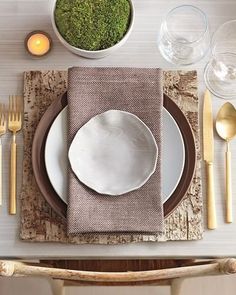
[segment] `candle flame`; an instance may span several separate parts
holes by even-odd
[[[36,44],[38,47],[41,43],[41,41],[40,40],[36,40]]]

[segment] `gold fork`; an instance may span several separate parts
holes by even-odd
[[[0,137],[6,133],[6,109],[5,104],[0,103]],[[0,207],[2,204],[2,146],[1,137],[0,140]]]
[[[12,95],[10,96],[9,97],[9,105],[8,124],[8,128],[13,134],[11,146],[11,153],[10,174],[10,192],[9,209],[9,213],[13,215],[14,214],[16,214],[16,151],[17,147],[16,142],[16,133],[21,130],[22,124],[22,96]]]

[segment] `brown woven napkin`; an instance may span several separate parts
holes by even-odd
[[[113,197],[98,194],[81,183],[69,168],[68,234],[88,233],[95,232],[105,233],[110,232],[158,233],[164,231],[164,226],[163,209],[161,197],[161,178],[160,169],[161,147],[161,125],[162,101],[163,97],[162,88],[162,73],[160,69],[122,68],[69,68],[68,85],[69,129],[69,146],[77,131],[88,121],[94,116],[110,109],[117,109],[130,112],[138,116],[151,130],[157,142],[159,149],[159,156],[156,171],[144,186],[137,190],[121,196]]]

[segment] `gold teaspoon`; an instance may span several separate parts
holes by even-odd
[[[226,221],[227,223],[231,223],[233,219],[232,216],[232,198],[231,175],[231,155],[229,142],[235,137],[236,133],[236,111],[234,107],[231,103],[227,102],[220,109],[217,115],[216,120],[216,129],[220,137],[226,141],[226,196]]]

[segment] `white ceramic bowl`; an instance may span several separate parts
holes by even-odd
[[[117,110],[109,110],[93,117],[78,130],[69,148],[68,155],[70,164],[73,171],[80,181],[100,194],[104,194],[114,196],[121,195],[137,189],[144,185],[156,169],[158,154],[158,147],[151,131],[136,115],[128,112]]]
[[[131,16],[129,28],[123,38],[117,43],[111,47],[105,49],[93,51],[86,50],[75,47],[69,44],[61,35],[57,28],[55,21],[55,17],[54,12],[57,0],[52,0],[51,20],[54,31],[56,35],[60,41],[67,49],[75,54],[88,58],[101,58],[106,56],[110,54],[122,46],[127,40],[132,30],[134,22],[134,8],[132,0],[129,0],[131,9]]]

